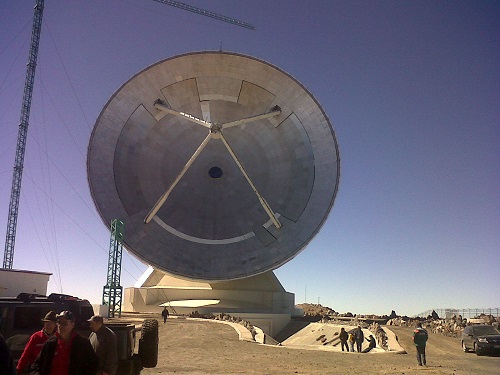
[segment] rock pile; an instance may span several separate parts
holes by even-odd
[[[489,324],[498,326],[498,322],[495,317],[483,314],[476,318],[467,320],[460,315],[454,315],[447,319],[442,319],[434,312],[426,318],[418,318],[398,317],[388,320],[387,325],[403,326],[414,327],[418,321],[420,322],[424,328],[431,332],[453,337],[460,337],[463,330],[466,325],[472,323]]]
[[[387,344],[388,339],[387,335],[383,328],[377,323],[372,323],[369,327],[370,332],[374,333],[376,339],[379,346],[385,350],[389,350],[388,343]]]
[[[500,321],[500,317],[496,318],[491,315],[482,314],[476,317],[467,320],[460,315],[454,315],[450,318],[442,319],[434,310],[430,315],[425,318],[412,318],[405,316],[398,316],[393,309],[390,315],[376,316],[378,315],[357,315],[349,312],[341,314],[328,307],[317,304],[302,304],[298,307],[303,308],[305,316],[315,316],[321,318],[321,322],[326,323],[357,325],[370,329],[375,335],[380,346],[387,349],[387,337],[384,331],[380,328],[379,324],[387,321],[386,325],[390,325],[414,327],[417,322],[421,322],[424,327],[431,332],[453,337],[459,337],[467,324],[489,324],[498,328]],[[377,319],[377,321],[368,326],[369,322]],[[352,318],[347,320],[344,318]]]
[[[304,316],[323,317],[324,317],[337,314],[334,310],[328,307],[325,307],[319,304],[315,304],[303,303],[296,306],[298,307],[304,311]]]

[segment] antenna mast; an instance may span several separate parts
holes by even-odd
[[[35,74],[39,44],[41,30],[44,5],[44,0],[36,0],[36,4],[34,8],[34,15],[31,39],[31,43],[29,53],[21,112],[13,175],[9,209],[5,248],[3,264],[3,269],[12,269],[13,263],[14,248],[21,188],[21,184],[29,119]]]
[[[122,258],[123,244],[124,228],[124,224],[121,220],[114,219],[111,223],[111,236],[109,253],[107,283],[103,288],[103,305],[108,305],[108,317],[114,318],[116,312],[120,318],[121,316],[122,292],[123,288],[120,286]]]

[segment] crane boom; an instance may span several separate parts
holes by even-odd
[[[255,27],[249,23],[225,16],[209,11],[189,5],[178,1],[170,0],[153,0],[155,1],[181,9],[189,11],[198,14],[216,19],[225,22],[253,30],[255,30]]]
[[[37,0],[34,9],[34,15],[29,56],[27,67],[20,119],[20,121],[16,151],[8,216],[7,230],[3,266],[4,269],[12,269],[19,203],[21,190],[21,184],[29,120],[36,66],[41,30],[44,5],[44,0]]]

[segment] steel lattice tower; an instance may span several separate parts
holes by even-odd
[[[111,236],[109,254],[107,279],[107,283],[103,288],[103,300],[102,304],[109,306],[109,317],[114,317],[117,312],[119,317],[121,317],[122,288],[120,284],[121,272],[123,241],[124,224],[121,220],[114,219],[111,223]]]
[[[34,9],[34,16],[31,39],[22,104],[14,167],[8,217],[6,239],[3,266],[4,269],[12,269],[13,265],[14,248],[15,242],[17,223],[24,160],[32,97],[41,30],[44,5],[44,0],[37,0]]]

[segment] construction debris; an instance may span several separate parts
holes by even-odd
[[[431,332],[453,337],[460,337],[464,327],[470,324],[489,324],[498,327],[499,321],[500,318],[496,318],[491,315],[482,314],[478,317],[467,320],[460,315],[454,315],[447,319],[442,319],[434,312],[426,318],[417,318],[399,317],[388,320],[387,325],[414,327],[418,321],[420,322],[424,328]]]

